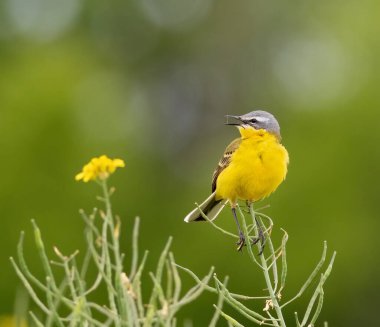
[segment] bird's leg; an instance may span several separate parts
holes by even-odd
[[[261,245],[260,249],[259,254],[260,256],[262,254],[264,250],[265,244],[266,239],[261,225],[257,219],[255,214],[254,217],[258,232],[258,236],[257,237],[252,239],[252,245],[258,244],[259,240]],[[251,206],[249,204],[249,210],[251,210]]]
[[[245,245],[245,238],[240,226],[237,216],[236,211],[236,205],[233,205],[232,208],[233,215],[238,229],[239,237],[239,241],[237,243],[238,247],[237,248],[238,251],[241,251],[243,246]]]

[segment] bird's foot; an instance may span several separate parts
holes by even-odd
[[[256,243],[260,242],[260,249],[258,255],[261,255],[263,253],[265,245],[266,239],[264,234],[261,228],[261,226],[258,226],[258,237],[256,237],[251,240],[252,244],[253,245],[258,244]]]
[[[245,237],[243,233],[241,231],[239,234],[239,240],[236,244],[238,245],[237,250],[238,251],[242,251],[243,246],[247,245],[246,244]]]

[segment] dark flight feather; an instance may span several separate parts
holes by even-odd
[[[234,153],[239,147],[241,142],[241,138],[237,138],[228,145],[223,155],[218,164],[218,165],[213,174],[212,181],[212,191],[213,193],[216,189],[217,184],[217,180],[220,174],[224,169],[228,167],[231,161],[232,156]]]

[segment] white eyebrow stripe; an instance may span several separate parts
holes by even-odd
[[[265,122],[269,121],[269,118],[265,117],[255,117],[255,119],[259,122]]]

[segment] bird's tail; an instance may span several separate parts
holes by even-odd
[[[215,197],[215,192],[213,192],[199,207],[210,220],[214,220],[216,218],[223,208],[227,201],[223,200],[216,200]],[[205,220],[200,213],[198,208],[196,208],[188,214],[184,219],[185,222],[199,221],[203,221]]]

